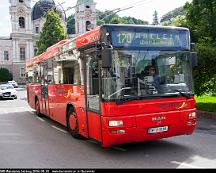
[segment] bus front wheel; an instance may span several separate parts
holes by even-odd
[[[78,119],[77,115],[73,109],[74,108],[70,107],[68,112],[67,115],[67,128],[70,133],[74,138],[78,139],[82,139],[83,137],[79,134]]]

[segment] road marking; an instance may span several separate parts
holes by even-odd
[[[14,124],[12,123],[1,123],[0,121],[0,126],[14,126]]]
[[[195,166],[190,164],[179,162],[175,161],[171,161],[171,163],[178,164],[180,166],[182,166],[190,168],[199,168],[197,169],[202,168],[204,169],[204,167]]]
[[[109,147],[116,150],[123,151],[123,152],[128,151],[126,149],[114,146],[111,146],[113,147]]]
[[[64,130],[53,125],[52,126],[52,127],[64,133],[66,133],[68,132]]]
[[[39,117],[36,118],[43,122],[45,122],[45,120]]]
[[[32,114],[35,115],[35,113],[31,111],[28,112]]]

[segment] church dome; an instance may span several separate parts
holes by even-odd
[[[39,0],[34,6],[32,12],[32,20],[36,20],[44,16],[49,10],[54,9],[65,22],[65,15],[63,11],[58,7],[56,7],[54,0]]]
[[[78,0],[77,3],[78,4],[89,3],[93,3],[93,0]]]

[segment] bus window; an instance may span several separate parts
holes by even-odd
[[[72,61],[68,62],[63,62],[62,66],[63,68],[62,67],[63,75],[63,83],[66,84],[70,84],[77,85],[81,84],[80,70],[79,63],[76,61]]]
[[[95,55],[91,54],[93,55],[88,54],[90,55],[87,55],[87,66],[86,64],[87,70],[87,92],[88,104],[88,108],[91,109],[98,111],[99,111],[99,81],[98,66],[98,62],[95,56]]]

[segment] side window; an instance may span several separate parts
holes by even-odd
[[[87,90],[88,108],[91,109],[98,111],[100,110],[99,101],[99,76],[98,65],[98,61],[95,54],[89,54],[85,56],[87,57],[87,59],[86,63],[87,73]]]
[[[48,83],[47,79],[48,73],[48,62],[41,62],[40,66],[41,74],[42,74],[41,77],[41,84],[43,84],[43,85]]]
[[[53,78],[53,61],[54,60],[50,59],[48,60],[47,61],[47,77],[46,77],[48,85],[49,84],[53,84],[54,83]]]
[[[63,62],[62,66],[63,74],[63,83],[66,84],[79,85],[81,84],[80,69],[78,61],[65,61],[67,62]]]
[[[63,80],[62,77],[63,79],[62,68],[62,63],[60,62],[54,61],[53,64],[53,70],[54,80],[54,84],[61,84]]]
[[[54,62],[53,67],[53,79],[55,84],[64,84],[79,85],[81,84],[80,67],[78,61],[65,61],[61,62]]]

